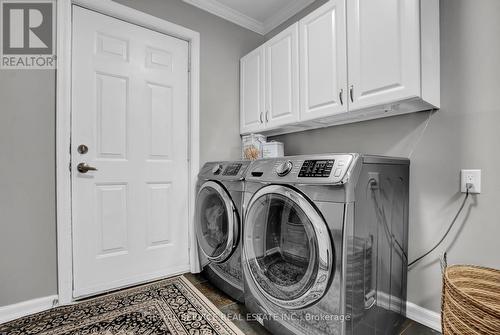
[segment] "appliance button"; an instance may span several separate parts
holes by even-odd
[[[337,168],[334,173],[334,177],[340,177],[342,173],[342,169],[341,168]]]
[[[292,170],[293,166],[292,162],[288,160],[283,162],[276,168],[276,172],[278,176],[283,177],[285,176]]]

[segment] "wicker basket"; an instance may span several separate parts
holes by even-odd
[[[444,335],[464,335],[487,334],[496,335],[500,334],[500,271],[492,269],[474,266],[464,266],[457,265],[445,267],[443,278],[442,303],[442,329]]]

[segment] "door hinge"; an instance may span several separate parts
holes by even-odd
[[[69,166],[69,170],[71,173],[72,169],[72,164],[70,161]]]

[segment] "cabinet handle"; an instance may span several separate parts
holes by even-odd
[[[353,91],[353,85],[351,85],[349,90],[350,92],[350,98],[351,102],[354,102]]]
[[[266,111],[266,123],[269,122],[269,117],[268,114],[269,116],[269,111]]]
[[[339,96],[340,103],[343,107],[343,89],[340,89]]]
[[[260,122],[262,125],[263,121],[263,114],[261,111],[260,116]]]

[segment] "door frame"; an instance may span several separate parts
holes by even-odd
[[[189,233],[189,246],[196,245],[194,229],[195,196],[196,198],[195,186],[200,163],[199,152],[199,96],[200,74],[200,33],[109,0],[57,0],[57,60],[56,83],[56,204],[58,299],[60,305],[73,303],[73,266],[72,243],[72,213],[71,204],[72,200],[71,181],[71,108],[72,100],[71,96],[72,74],[72,6],[75,5],[161,33],[187,41],[189,45],[189,93],[188,112],[189,132],[188,139],[189,191],[188,195]],[[197,271],[197,257],[196,248],[189,247],[191,271]]]

